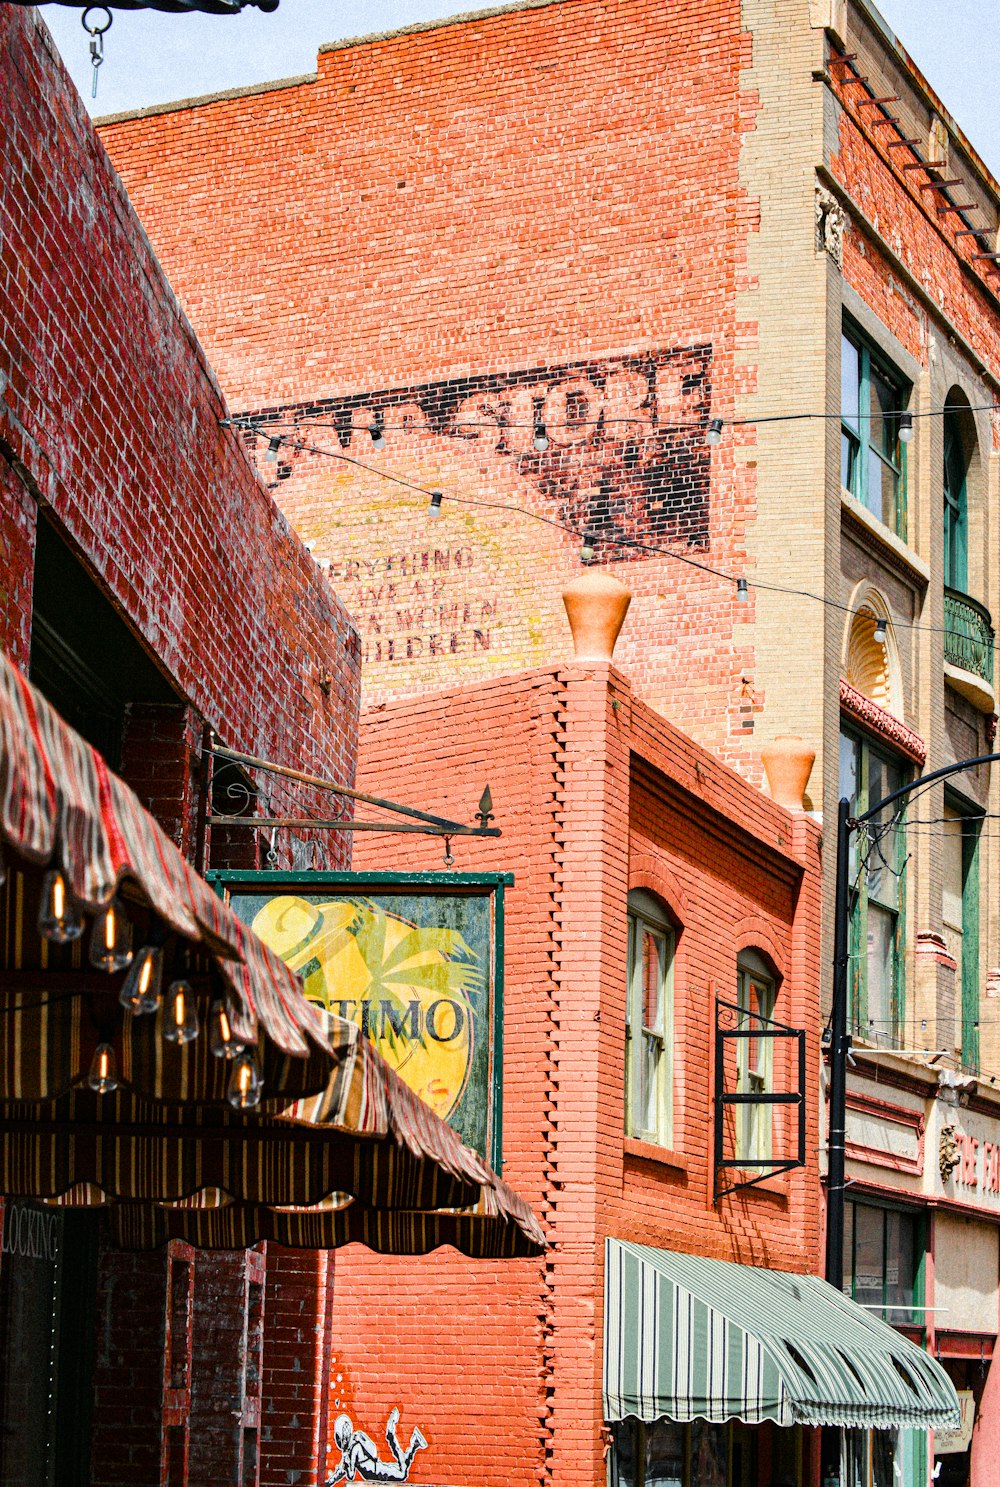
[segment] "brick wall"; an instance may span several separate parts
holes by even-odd
[[[327,1386],[333,1381],[329,1322],[336,1262],[334,1256],[272,1248],[268,1255],[264,1312],[263,1369],[260,1382],[261,1414],[261,1480],[263,1484],[296,1482],[299,1487],[315,1487],[325,1481],[325,1450],[331,1401]]]
[[[11,640],[24,654],[33,495],[45,502],[56,525],[186,699],[232,745],[350,779],[358,672],[357,637],[347,617],[248,464],[238,437],[218,426],[226,410],[213,375],[37,14],[8,6],[0,17],[4,57],[0,133],[4,141],[5,244],[19,267],[0,287],[0,452],[7,464],[2,538],[9,602],[3,606]],[[331,679],[328,695],[319,685],[325,669]]]
[[[239,437],[219,424],[227,410],[217,383],[36,12],[8,5],[0,14],[0,133],[2,148],[5,273],[0,288],[0,642],[23,668],[30,660],[34,536],[40,508],[169,679],[177,704],[133,704],[127,709],[121,770],[182,850],[190,851],[202,722],[212,723],[225,744],[349,782],[353,779],[357,737],[359,645],[348,616],[253,470]],[[265,1265],[260,1255],[191,1256],[193,1315],[174,1358],[184,1307],[175,1302],[167,1254],[127,1255],[101,1249],[93,1406],[93,1487],[179,1487],[188,1479],[199,1484],[313,1481],[321,1401],[311,1408],[273,1382],[267,1468],[257,1467]],[[304,1328],[325,1317],[325,1295],[314,1257],[303,1263],[295,1307]],[[326,1375],[318,1347],[302,1359],[302,1384],[315,1395]],[[349,863],[349,839],[339,833],[329,846],[331,867]],[[277,1339],[285,1296],[278,1288],[271,1322]]]
[[[502,839],[451,844],[460,870],[513,870],[516,882],[506,893],[504,1105],[504,1175],[536,1208],[554,1242],[543,1260],[485,1267],[446,1251],[415,1261],[381,1259],[353,1246],[339,1253],[332,1317],[336,1413],[343,1409],[378,1441],[391,1407],[401,1408],[401,1440],[417,1425],[429,1442],[416,1458],[412,1481],[455,1484],[595,1484],[604,1480],[599,1395],[602,1343],[601,1272],[605,1234],[779,1268],[814,1270],[818,1265],[817,1113],[819,845],[815,824],[781,811],[639,702],[620,671],[563,667],[377,706],[364,715],[361,788],[410,796],[454,819],[467,819],[489,779]],[[750,945],[769,955],[782,977],[777,1016],[810,1032],[807,1167],[758,1191],[712,1203],[710,1104],[712,997],[734,995],[737,952]],[[658,892],[679,921],[675,983],[677,1070],[675,1151],[655,1151],[623,1139],[623,1072],[627,891],[635,885]],[[394,852],[394,864],[440,868],[440,843],[408,843]],[[358,843],[355,866],[384,864],[384,848]]]
[[[104,123],[101,131],[159,254],[211,355],[232,403],[340,459],[287,446],[270,470],[279,502],[322,559],[360,627],[369,700],[548,662],[563,646],[559,586],[577,572],[581,532],[596,533],[599,557],[626,568],[635,598],[619,651],[638,689],[718,751],[754,770],[753,730],[763,699],[754,693],[747,610],[734,604],[734,587],[678,560],[687,557],[741,573],[757,487],[750,467],[735,476],[731,441],[711,452],[702,441],[710,412],[731,412],[736,388],[752,382],[756,327],[751,309],[736,315],[736,290],[748,297],[747,248],[759,214],[738,173],[743,137],[757,126],[757,93],[743,84],[753,51],[735,0],[703,0],[667,11],[646,0],[609,8],[587,0],[519,7],[320,50],[315,79]],[[379,475],[445,492],[442,520],[429,526],[426,497]],[[620,545],[623,538],[677,553],[671,560]],[[532,420],[544,419],[550,447],[534,449]],[[368,426],[384,426],[385,449],[373,450]]]
[[[18,665],[26,666],[30,650],[30,625],[35,519],[34,502],[9,467],[0,460],[0,644]]]
[[[115,1254],[113,1264],[103,1263],[98,1290],[93,1393],[95,1436],[91,1459],[91,1487],[121,1487],[126,1481],[140,1487],[159,1487],[161,1463],[160,1451],[165,1329],[166,1254]]]

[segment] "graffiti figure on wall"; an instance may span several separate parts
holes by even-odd
[[[327,1480],[325,1487],[333,1487],[342,1482],[398,1483],[408,1481],[410,1468],[418,1451],[426,1447],[427,1442],[418,1428],[412,1431],[409,1445],[404,1452],[400,1446],[396,1432],[400,1411],[393,1407],[386,1425],[386,1441],[393,1458],[390,1463],[380,1460],[375,1442],[364,1432],[354,1428],[351,1418],[345,1414],[339,1415],[334,1424],[334,1441],[341,1453],[341,1458],[333,1473]]]

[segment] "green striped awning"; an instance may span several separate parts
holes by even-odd
[[[605,1292],[604,1417],[610,1423],[633,1417],[649,1423],[658,1419],[760,1422],[874,1428],[951,1428],[959,1421],[956,1391],[943,1369],[926,1353],[818,1277],[745,1266],[608,1239],[606,1245]]]

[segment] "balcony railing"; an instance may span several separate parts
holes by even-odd
[[[945,626],[944,645],[945,661],[980,678],[992,688],[994,676],[994,632],[989,611],[970,596],[946,587],[944,593]]]

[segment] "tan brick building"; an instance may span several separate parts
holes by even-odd
[[[1000,310],[1000,187],[868,0],[705,0],[663,8],[649,0],[528,2],[322,49],[314,75],[104,122],[102,134],[235,409],[255,427],[282,506],[325,564],[361,628],[370,703],[545,663],[562,647],[559,590],[587,541],[635,594],[617,655],[637,695],[758,784],[761,743],[791,732],[817,748],[810,804],[830,824],[843,787],[861,810],[898,782],[995,747],[994,636]],[[989,1403],[998,1315],[997,1234],[986,1151],[1000,1136],[990,1082],[1000,1068],[997,786],[983,767],[918,797],[903,828],[865,839],[856,872],[851,996],[858,1055],[849,1093],[850,1287],[945,1358],[976,1407],[974,1441],[939,1454],[942,1487],[991,1481],[1000,1410]],[[824,853],[827,911],[832,905],[833,850]],[[917,1451],[906,1469],[918,1485],[929,1467]],[[429,491],[442,491],[440,520],[429,521]]]

